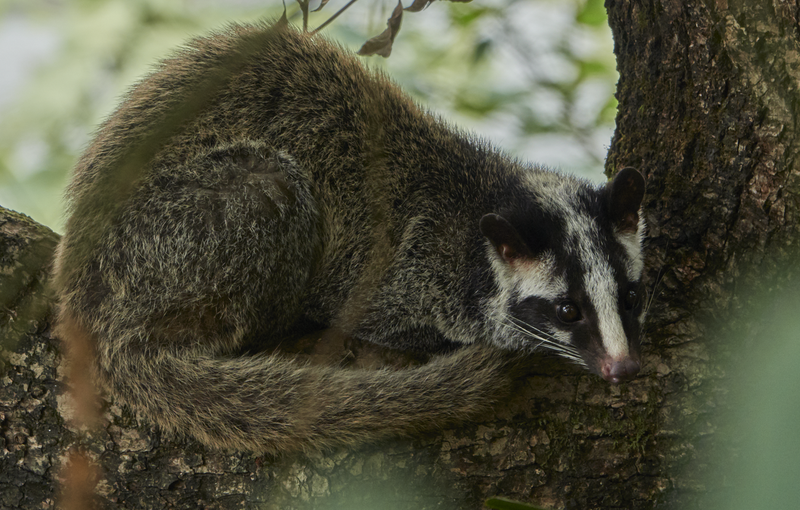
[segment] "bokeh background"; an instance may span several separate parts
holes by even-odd
[[[383,69],[422,104],[455,125],[477,132],[515,156],[603,182],[603,160],[613,132],[616,104],[613,95],[616,79],[612,40],[602,0],[476,0],[471,3],[436,2],[421,13],[406,13],[391,58],[367,57],[367,65]],[[63,223],[63,191],[70,169],[100,121],[112,111],[124,91],[149,71],[153,64],[189,38],[233,22],[280,16],[283,6],[274,0],[0,0],[0,205],[22,212],[60,233]],[[800,438],[795,429],[800,417],[798,400],[800,345],[797,339],[800,292],[794,290],[777,299],[764,297],[764,309],[752,310],[754,328],[731,340],[745,356],[727,368],[737,382],[729,389],[735,412],[718,416],[726,425],[733,454],[710,460],[732,490],[725,496],[709,495],[705,508],[800,508]],[[395,4],[387,0],[361,0],[322,32],[356,51],[367,39],[381,32]],[[310,26],[316,27],[345,4],[345,0],[331,0],[321,12],[312,16]],[[291,21],[300,24],[297,5],[287,3]]]
[[[366,57],[367,65],[383,69],[424,106],[456,125],[478,133],[512,155],[602,182],[603,159],[612,135],[616,103],[613,97],[616,78],[612,39],[601,0],[482,0],[470,3],[436,2],[420,13],[406,12],[390,58]],[[158,61],[188,39],[233,22],[280,16],[284,6],[274,0],[0,0],[0,205],[22,212],[60,233],[63,225],[63,190],[71,168],[100,121],[112,111],[122,94]],[[395,4],[386,0],[359,0],[322,32],[356,51],[369,38],[381,32]],[[332,0],[309,20],[313,29],[346,4],[345,0]],[[297,5],[287,1],[291,22],[301,24]]]

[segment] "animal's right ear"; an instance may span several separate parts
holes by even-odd
[[[521,237],[517,231],[506,219],[499,215],[490,213],[483,216],[480,221],[480,231],[491,243],[504,262],[509,263],[523,259],[529,259],[533,258],[533,253]]]
[[[638,227],[639,219],[638,213],[645,193],[645,181],[642,175],[635,169],[631,167],[622,168],[608,186],[610,191],[608,205],[612,222],[619,232],[626,232],[635,233]]]

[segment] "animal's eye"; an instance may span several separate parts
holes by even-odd
[[[564,323],[572,323],[581,319],[581,312],[577,305],[570,301],[566,301],[557,305],[556,310],[556,314],[559,320]]]
[[[629,289],[626,294],[624,299],[624,303],[625,309],[629,311],[634,309],[638,303],[638,293],[633,289]]]

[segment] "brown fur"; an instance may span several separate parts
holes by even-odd
[[[274,453],[348,445],[440,427],[463,420],[487,408],[509,386],[508,355],[478,345],[409,370],[356,370],[304,365],[273,354],[242,355],[239,350],[252,345],[273,346],[307,322],[353,333],[371,312],[380,284],[399,249],[392,201],[382,200],[400,177],[386,172],[386,160],[416,145],[418,135],[432,136],[443,151],[457,151],[460,140],[423,114],[386,79],[365,72],[361,64],[327,42],[288,30],[234,26],[228,32],[197,40],[137,86],[103,126],[77,166],[69,191],[71,214],[56,257],[56,282],[60,295],[59,335],[67,342],[94,338],[97,379],[110,393],[168,430],[188,433],[212,447]],[[222,78],[213,74],[220,66],[231,74]],[[423,133],[407,133],[409,125],[417,126]],[[174,116],[190,112],[189,121]],[[390,121],[398,125],[386,133]]]
[[[508,390],[517,358],[497,346],[524,351],[542,344],[546,324],[512,321],[511,306],[525,306],[525,297],[510,290],[520,266],[497,255],[510,238],[527,254],[513,224],[528,225],[528,237],[541,234],[538,223],[560,226],[575,215],[598,224],[584,230],[597,237],[583,240],[607,248],[620,276],[628,252],[619,245],[608,210],[636,214],[641,200],[642,177],[604,189],[512,160],[425,113],[384,76],[368,72],[359,61],[327,41],[274,25],[239,26],[193,42],[137,85],[103,125],[77,165],[68,192],[71,213],[57,251],[55,283],[60,297],[59,331],[66,342],[92,339],[97,380],[116,398],[168,430],[187,433],[212,447],[273,453],[316,450],[435,429],[467,419],[487,409]],[[339,342],[345,337],[428,355],[451,351],[415,368],[370,370],[304,364],[275,352],[315,329],[325,329]],[[543,232],[533,244],[559,254],[558,276],[581,266],[563,232]],[[555,304],[539,299],[534,318],[555,313]],[[579,361],[577,346],[559,346],[559,352]],[[495,218],[487,230],[491,243],[480,231],[481,217]],[[639,328],[631,310],[625,313],[632,332]],[[582,325],[590,337],[597,324]]]

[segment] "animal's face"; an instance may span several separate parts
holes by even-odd
[[[495,321],[498,325],[495,341],[516,349],[549,348],[613,383],[632,379],[640,369],[639,349],[641,322],[643,318],[643,292],[640,281],[643,268],[641,245],[644,224],[638,212],[644,189],[644,180],[635,170],[627,169],[605,188],[556,188],[551,195],[538,198],[527,210],[509,215],[510,219],[494,214],[484,215],[480,228],[491,244],[489,252],[498,289],[492,308]]]

